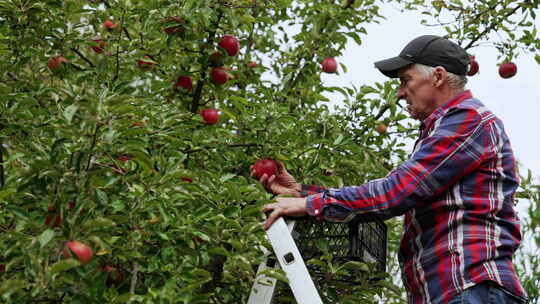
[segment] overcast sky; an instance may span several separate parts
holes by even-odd
[[[510,138],[516,157],[523,167],[531,169],[535,176],[540,176],[540,128],[538,124],[540,120],[540,65],[535,62],[533,54],[522,54],[514,61],[518,68],[517,75],[509,79],[502,79],[498,73],[497,49],[486,46],[468,50],[474,54],[480,66],[480,73],[469,78],[468,88],[472,90],[474,96],[479,99],[499,117],[503,120],[507,132]],[[367,27],[368,35],[363,37],[363,44],[359,46],[353,42],[349,43],[344,55],[335,59],[347,66],[348,72],[344,73],[340,69],[340,75],[324,75],[323,80],[326,85],[346,86],[352,84],[358,87],[364,84],[372,84],[376,82],[382,82],[388,79],[373,67],[373,62],[398,55],[402,48],[411,40],[420,35],[427,34],[443,35],[447,34],[441,28],[421,26],[419,12],[399,12],[396,8],[388,7],[382,7],[381,14],[388,19],[380,24],[372,24]]]

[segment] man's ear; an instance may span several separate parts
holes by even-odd
[[[439,87],[443,85],[447,80],[448,76],[448,72],[446,71],[444,67],[438,66],[436,68],[435,66],[434,77],[435,77],[434,81],[434,85],[435,87]]]

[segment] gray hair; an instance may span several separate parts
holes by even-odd
[[[463,76],[454,74],[447,71],[448,75],[448,82],[450,86],[451,87],[455,89],[464,89],[466,84],[467,84],[467,78],[464,74]],[[424,77],[428,77],[432,75],[435,71],[435,67],[433,67],[421,64],[415,63],[414,65],[413,63],[413,68],[422,73]]]

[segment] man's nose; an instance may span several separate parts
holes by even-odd
[[[396,95],[398,100],[406,98],[405,97],[405,90],[401,87],[399,87],[397,91],[397,94]]]

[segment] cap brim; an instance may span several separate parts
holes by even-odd
[[[382,73],[388,77],[393,78],[398,78],[398,72],[400,69],[405,67],[411,64],[413,64],[413,62],[405,59],[398,56],[399,57],[394,57],[389,59],[378,61],[374,63],[375,67],[381,71],[381,73]]]

